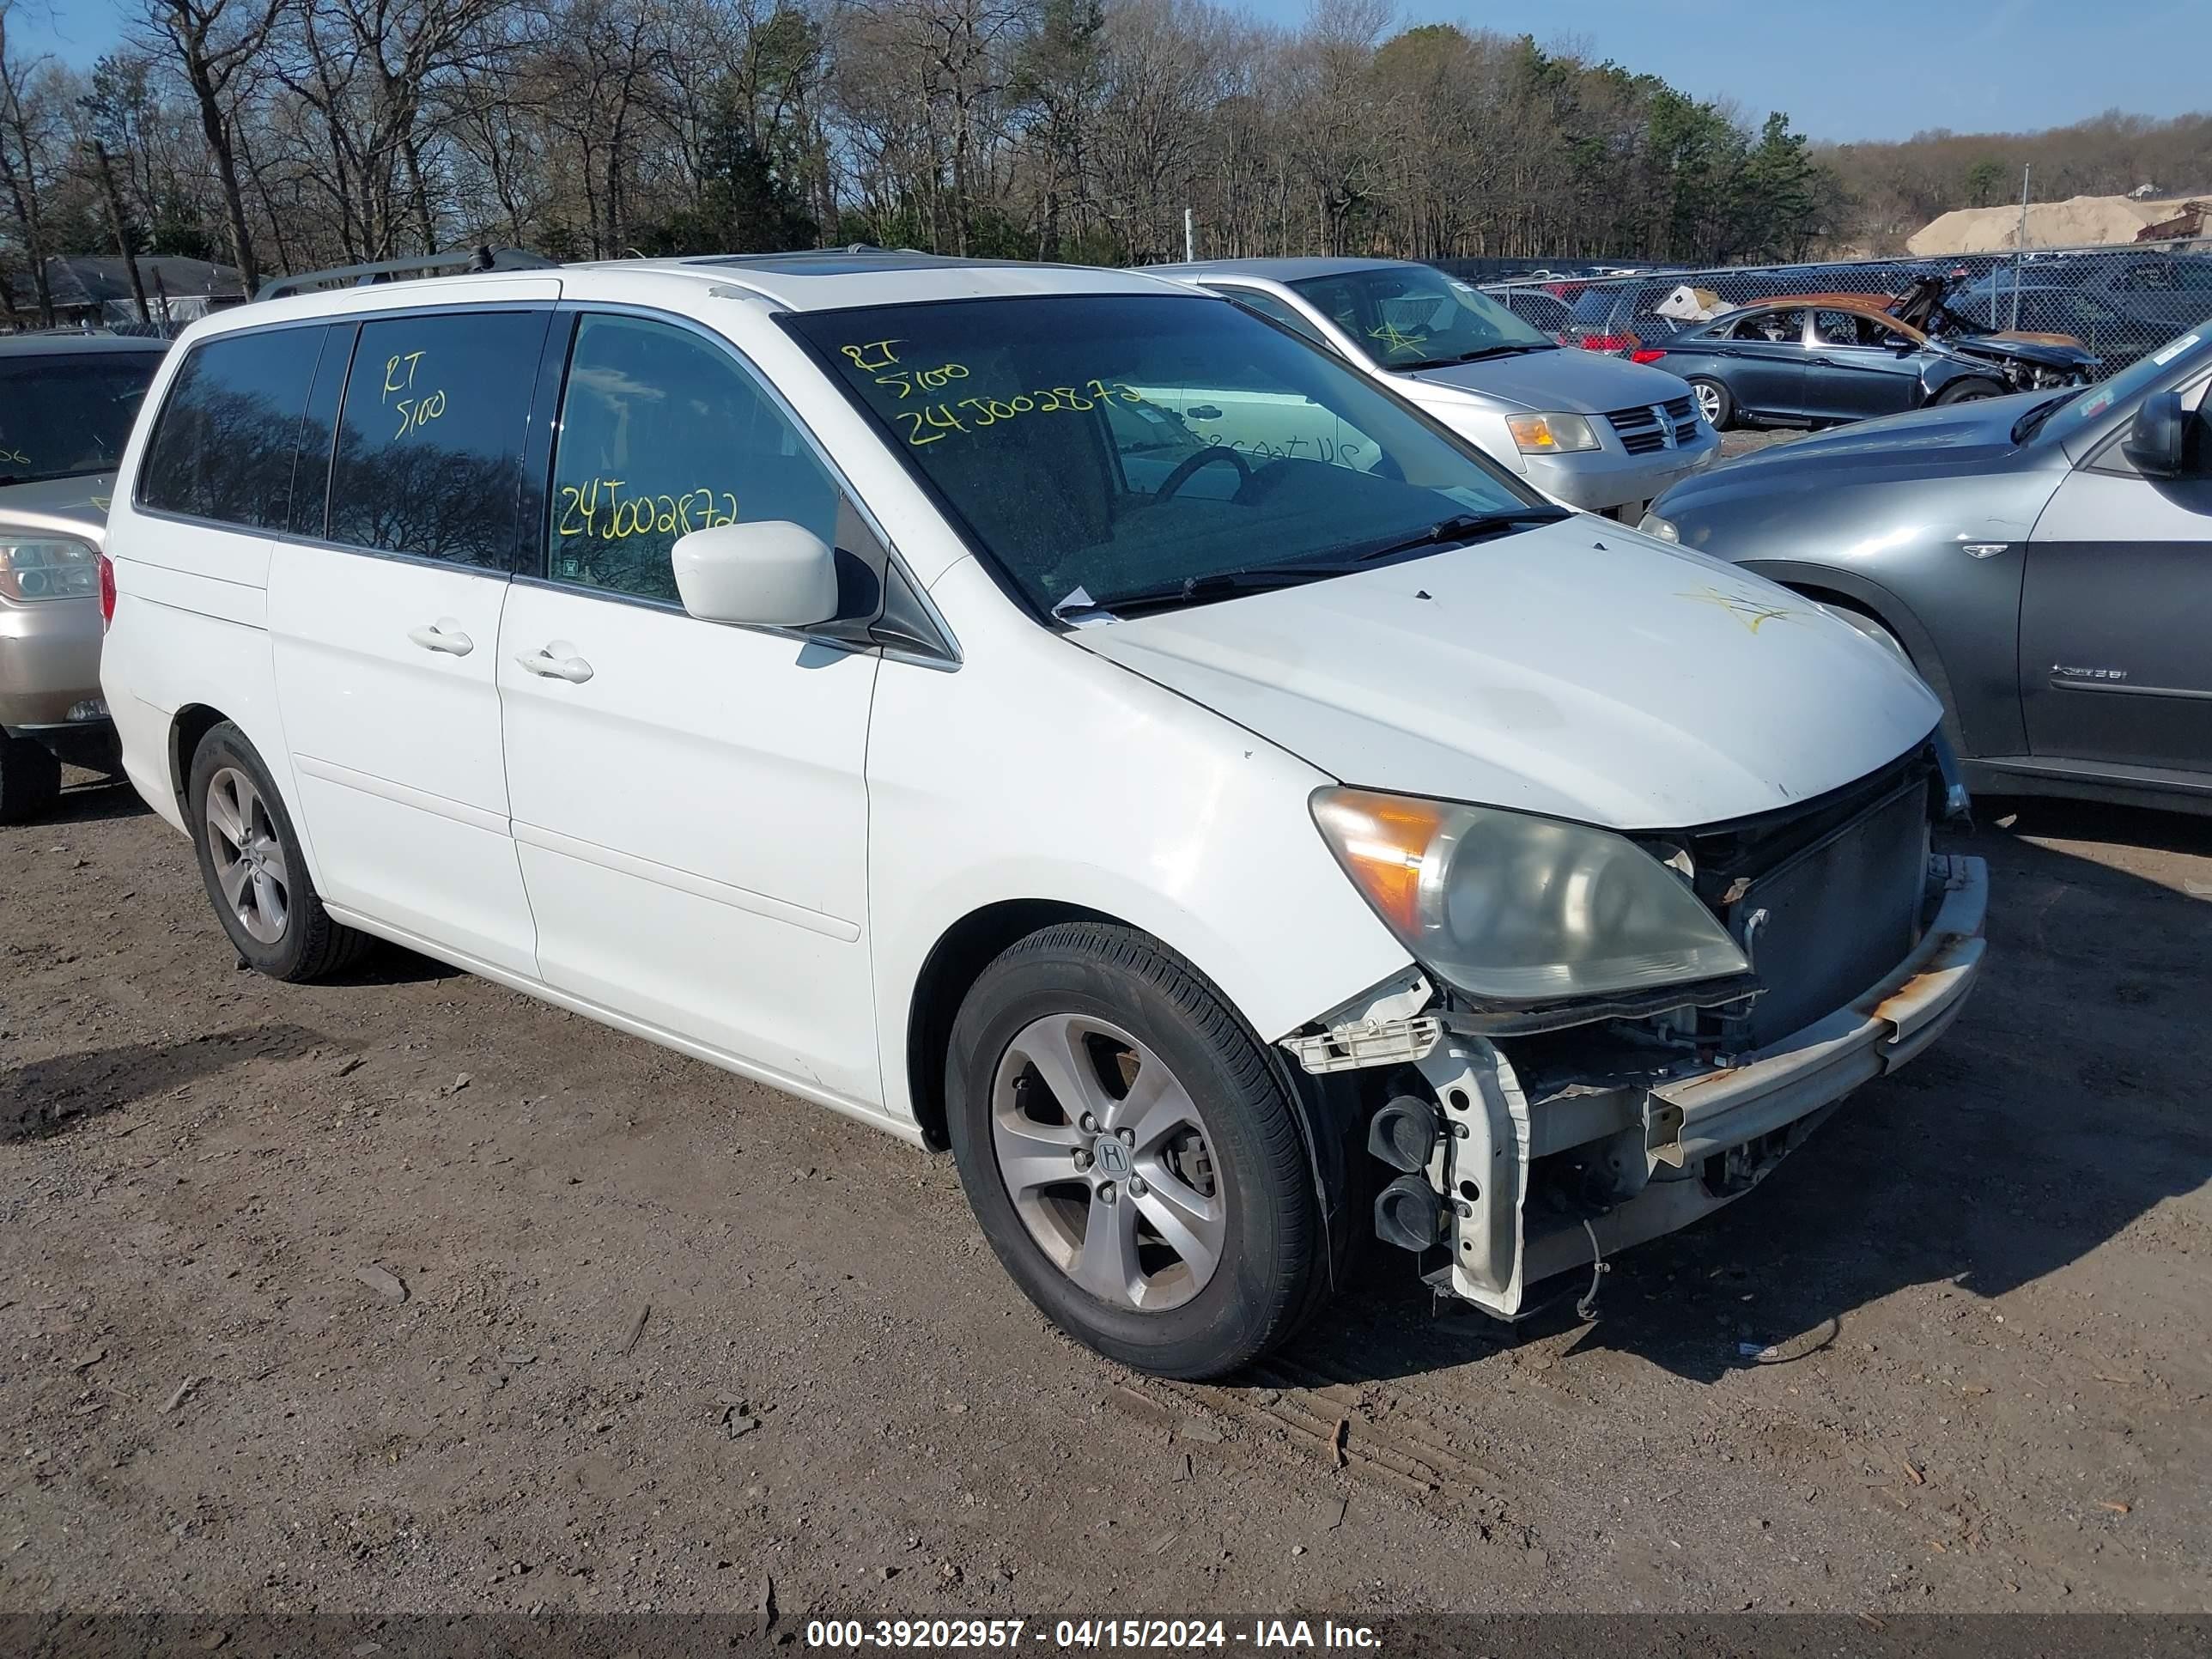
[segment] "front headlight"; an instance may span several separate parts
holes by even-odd
[[[1524,453],[1553,453],[1595,450],[1601,447],[1595,433],[1586,418],[1574,414],[1548,413],[1508,416],[1507,426],[1519,450]]]
[[[90,545],[66,538],[16,539],[0,537],[0,599],[23,601],[93,597],[98,591],[97,556]]]
[[[1673,522],[1653,512],[1647,512],[1640,520],[1637,527],[1640,532],[1669,543],[1680,543],[1679,529]]]
[[[1474,996],[1520,1003],[1545,1002],[1651,989],[1747,973],[1747,958],[1679,876],[1624,837],[1600,830],[1506,811],[1328,787],[1311,798],[1316,822],[1345,871],[1413,957],[1443,979]]]

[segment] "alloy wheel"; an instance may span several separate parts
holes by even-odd
[[[1721,413],[1721,395],[1717,386],[1701,382],[1694,385],[1693,389],[1700,413],[1708,425],[1717,426]]]
[[[999,1171],[1018,1213],[1038,1248],[1082,1290],[1107,1304],[1153,1313],[1182,1305],[1200,1292],[1218,1268],[1228,1235],[1227,1200],[1203,1118],[1191,1096],[1158,1054],[1117,1026],[1085,1016],[1054,1015],[1034,1021],[1016,1035],[998,1061],[991,1102],[993,1145]]]
[[[266,805],[252,780],[236,768],[224,767],[210,779],[205,799],[204,817],[210,854],[222,900],[251,938],[261,944],[274,945],[283,939],[289,916],[289,876],[282,843]]]

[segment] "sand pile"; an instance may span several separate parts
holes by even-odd
[[[2063,202],[2032,203],[2028,208],[2027,240],[2029,247],[2063,247],[2132,244],[2143,226],[2173,216],[2185,198],[2138,200],[2124,197],[2079,196]],[[2021,209],[2014,205],[1958,210],[1939,216],[1907,240],[1907,248],[1915,257],[2007,251],[2016,246]]]

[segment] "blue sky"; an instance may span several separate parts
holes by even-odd
[[[1593,52],[1655,73],[1699,97],[1733,98],[1756,120],[1771,107],[1787,110],[1800,130],[1829,139],[1902,137],[1923,128],[2014,131],[2070,123],[2112,107],[2160,117],[2212,106],[2212,0],[2130,0],[2109,7],[2075,0],[1399,0],[1403,21],[1450,21],[1550,41],[1567,33]],[[117,43],[133,0],[19,0],[9,33],[22,51],[47,52],[81,67]],[[1253,14],[1287,24],[1304,16],[1307,0],[1245,0]]]

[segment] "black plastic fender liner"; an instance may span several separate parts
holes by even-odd
[[[1322,1078],[1306,1073],[1279,1044],[1266,1044],[1267,1050],[1294,1105],[1305,1140],[1328,1235],[1326,1287],[1332,1291],[1343,1283],[1370,1233],[1369,1197],[1374,1188],[1373,1164],[1366,1158],[1363,1132],[1367,1115],[1358,1085],[1358,1071]]]

